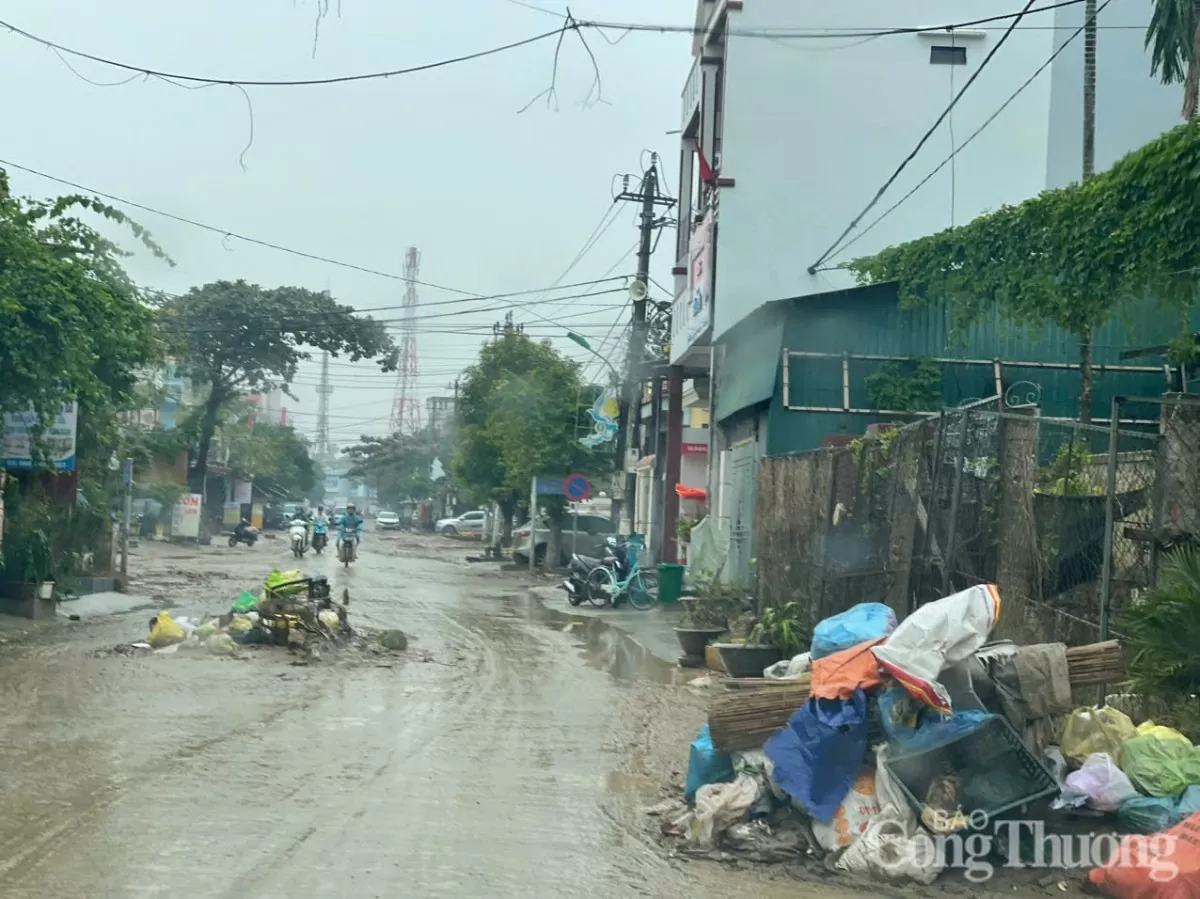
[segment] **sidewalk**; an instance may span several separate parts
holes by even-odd
[[[575,617],[597,618],[604,621],[614,628],[626,634],[656,657],[672,665],[678,664],[681,652],[674,630],[683,613],[678,604],[660,605],[646,611],[640,611],[627,606],[619,609],[598,608],[587,603],[574,608],[567,603],[564,591],[556,586],[538,586],[533,588],[533,592],[546,607]]]

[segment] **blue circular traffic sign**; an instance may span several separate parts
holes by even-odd
[[[590,495],[591,486],[589,481],[583,474],[571,474],[564,481],[563,487],[565,496],[571,501],[578,502],[587,499]]]

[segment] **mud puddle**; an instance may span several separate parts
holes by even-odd
[[[663,660],[655,655],[633,637],[601,618],[577,615],[547,607],[534,593],[504,595],[505,601],[516,616],[539,624],[549,629],[568,634],[578,643],[582,660],[592,668],[606,672],[619,681],[638,682],[671,685],[684,685],[696,676],[695,672],[686,671]]]

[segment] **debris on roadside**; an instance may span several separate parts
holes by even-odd
[[[809,653],[767,668],[758,687],[746,679],[724,679],[727,690],[712,701],[708,720],[691,745],[686,788],[647,810],[676,851],[697,857],[815,865],[834,873],[888,883],[929,885],[977,863],[1000,868],[1034,867],[1037,838],[1058,845],[1082,838],[1072,830],[1106,816],[1107,824],[1075,860],[1074,879],[1086,878],[1113,897],[1149,896],[1128,886],[1145,878],[1147,868],[1121,869],[1112,850],[1138,835],[1200,834],[1200,750],[1181,732],[1146,721],[1139,725],[1113,706],[1075,708],[1072,689],[1126,680],[1120,644],[1018,646],[1008,641],[989,642],[1001,608],[996,587],[984,585],[926,604],[899,622],[887,607],[866,603],[818,624]],[[1066,886],[1061,866],[1043,884],[1061,892]],[[973,844],[988,847],[978,858],[967,858]]]
[[[193,650],[214,656],[230,658],[244,657],[248,649],[278,647],[302,658],[300,665],[320,661],[326,651],[354,652],[380,651],[405,652],[411,639],[403,630],[387,630],[376,636],[360,634],[349,625],[349,590],[344,590],[339,604],[333,601],[328,580],[324,577],[307,577],[300,570],[282,571],[275,569],[268,574],[259,592],[242,592],[222,613],[195,620],[163,611],[148,622],[149,635],[143,640],[102,651],[96,655],[174,654]]]

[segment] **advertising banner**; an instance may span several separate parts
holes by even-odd
[[[41,437],[41,450],[45,457],[38,462],[61,472],[75,471],[76,437],[78,409],[77,404],[72,403],[63,407],[55,419],[44,428]],[[3,421],[3,445],[0,454],[0,467],[15,470],[30,470],[34,468],[33,433],[39,423],[36,412],[29,411],[5,414]]]
[[[689,241],[689,274],[687,291],[676,299],[672,311],[672,331],[670,359],[673,364],[689,350],[711,325],[712,295],[713,221],[707,215],[704,220],[694,228]]]
[[[234,482],[233,495],[233,501],[239,504],[248,504],[252,502],[253,482],[248,480],[239,480]]]
[[[200,529],[202,502],[202,494],[189,494],[181,498],[180,502],[173,507],[172,514],[172,537],[179,538],[199,538]]]

